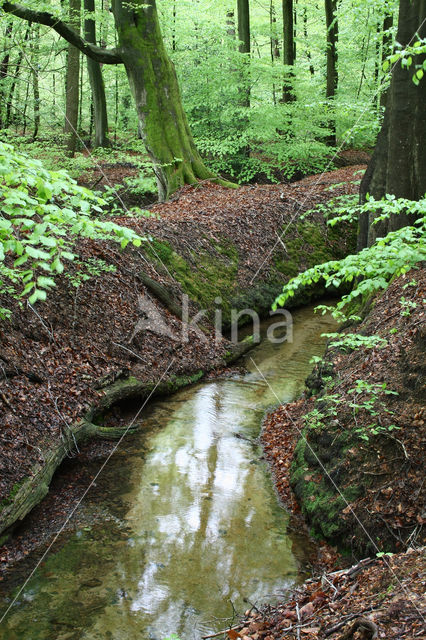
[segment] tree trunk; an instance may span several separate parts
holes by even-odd
[[[0,130],[4,125],[4,115],[5,115],[3,111],[4,97],[6,89],[6,82],[8,75],[9,70],[10,52],[10,43],[9,41],[11,37],[12,33],[13,25],[12,21],[9,21],[6,27],[5,36],[4,40],[5,46],[4,56],[0,64]]]
[[[294,34],[294,13],[293,0],[282,0],[283,20],[283,64],[291,69],[285,71],[285,75],[283,85],[282,98],[282,102],[286,103],[294,100],[295,98],[293,90],[294,76],[295,51]]]
[[[113,0],[113,11],[119,39],[119,46],[136,106],[142,134],[147,150],[154,163],[154,169],[156,174],[160,200],[164,200],[177,189],[185,184],[194,184],[199,180],[214,179],[215,175],[205,167],[193,141],[182,105],[175,69],[165,50],[160,30],[155,0],[137,0],[130,5],[122,0]]]
[[[277,34],[277,21],[275,9],[273,0],[270,0],[270,7],[269,11],[270,19],[270,43],[271,63],[273,67],[275,62],[279,60],[280,56],[279,42]],[[275,106],[277,102],[276,95],[276,88],[274,80],[272,86],[272,91],[273,103]]]
[[[426,193],[426,146],[423,142],[426,138],[426,79],[421,80],[417,87],[413,82],[412,77],[416,69],[416,65],[422,65],[426,55],[413,56],[413,64],[407,69],[402,67],[400,61],[394,67],[388,92],[384,119],[373,156],[361,183],[360,192],[361,202],[364,202],[367,192],[377,200],[391,193],[399,198],[417,200]],[[426,38],[426,0],[400,0],[400,7],[397,40],[403,47],[420,38]],[[409,216],[399,214],[379,224],[371,225],[372,218],[365,214],[360,221],[358,243],[360,249],[373,243],[377,237],[381,237],[390,231],[398,229],[412,222]]]
[[[249,0],[237,0],[238,30],[239,48],[239,52],[245,55],[245,62],[243,76],[240,102],[242,106],[249,107],[250,105],[250,85],[248,75],[248,69],[246,68],[250,61],[250,23]]]
[[[308,21],[307,10],[304,6],[303,17],[303,31],[305,40],[307,44],[305,45],[307,46],[306,53],[309,64],[309,69],[311,76],[315,76],[315,70],[312,61],[312,57],[310,49],[308,43],[309,43],[308,30]]]
[[[383,64],[389,55],[391,55],[393,42],[391,30],[393,26],[393,14],[387,13],[384,18],[383,23],[382,48],[381,62],[383,67]],[[381,92],[380,97],[380,106],[384,107],[386,106],[387,90]]]
[[[108,124],[105,89],[100,63],[87,57],[87,65],[90,84],[92,93],[93,107],[93,115],[95,131],[95,147],[109,147],[110,143],[108,139]],[[86,41],[96,44],[96,34],[95,21],[91,18],[85,18],[84,25],[85,35]],[[93,13],[95,10],[95,0],[84,0],[84,11]]]
[[[40,123],[40,100],[39,77],[39,48],[40,26],[36,25],[34,29],[34,42],[32,50],[32,55],[31,62],[32,70],[31,70],[33,82],[34,118],[33,140],[36,140],[39,131]]]
[[[88,42],[80,36],[79,31],[47,11],[38,11],[22,5],[3,0],[2,10],[25,20],[47,25],[86,55],[99,62],[110,64],[124,64],[126,70],[130,88],[135,100],[140,130],[148,152],[154,164],[160,199],[165,199],[184,184],[194,184],[201,180],[210,180],[228,187],[237,186],[220,179],[205,166],[195,146],[182,105],[175,69],[165,50],[159,24],[155,0],[133,0],[132,4],[125,0],[112,0],[112,6],[118,38],[119,48],[106,49]]]
[[[338,70],[337,66],[338,58],[337,48],[338,36],[337,7],[337,0],[325,0],[325,10],[327,37],[326,36],[327,50],[327,63],[326,86],[326,96],[327,100],[333,100],[337,91],[338,81]],[[331,144],[335,144],[336,139],[335,121],[333,117],[331,124],[332,133],[327,141]]]
[[[68,45],[66,77],[66,105],[65,124],[64,131],[67,136],[67,151],[70,156],[74,155],[76,149],[79,102],[79,82],[80,60],[80,51],[74,45]],[[69,5],[69,23],[78,33],[80,30],[80,14],[81,4],[80,0],[70,0]]]

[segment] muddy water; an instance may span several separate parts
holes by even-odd
[[[204,382],[184,390],[170,398],[152,404],[143,419],[143,431],[127,441],[106,468],[82,506],[92,518],[91,524],[63,537],[27,583],[0,626],[1,640],[110,640],[159,639],[176,632],[183,640],[197,638],[227,627],[235,613],[250,607],[244,599],[257,603],[284,592],[299,580],[306,540],[287,534],[288,516],[278,504],[266,468],[259,459],[261,453],[255,441],[263,415],[269,407],[292,400],[301,392],[312,355],[322,355],[324,340],[319,334],[331,328],[331,320],[313,315],[312,307],[295,313],[293,342],[275,345],[265,340],[245,358],[247,373],[223,380]],[[18,593],[17,585],[11,594],[10,583],[2,585],[3,597],[0,610],[6,610]],[[11,578],[15,585],[22,584],[35,559],[29,559],[23,569]]]

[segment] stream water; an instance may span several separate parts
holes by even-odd
[[[17,585],[24,583],[24,571],[1,584],[0,615],[19,594],[0,626],[0,640],[162,640],[174,632],[183,640],[192,640],[227,627],[236,611],[241,613],[250,606],[278,596],[300,580],[308,541],[295,533],[287,533],[288,516],[278,502],[256,440],[265,411],[279,402],[289,402],[302,392],[304,379],[310,371],[309,358],[322,353],[325,344],[321,334],[333,326],[331,318],[314,315],[312,306],[294,313],[293,343],[273,344],[265,340],[245,357],[247,373],[220,380],[203,382],[150,405],[143,415],[143,430],[126,440],[108,464],[82,506],[91,517],[91,524],[64,535],[21,591]],[[30,573],[31,557],[24,566]]]

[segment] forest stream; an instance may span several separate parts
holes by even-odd
[[[223,379],[205,381],[151,404],[144,412],[141,431],[123,441],[81,506],[91,517],[91,525],[63,534],[20,593],[19,589],[36,562],[30,556],[1,583],[1,610],[11,607],[0,628],[1,640],[129,640],[134,638],[162,640],[174,632],[183,640],[199,638],[228,627],[246,608],[280,596],[302,579],[310,542],[296,531],[287,532],[289,517],[279,503],[257,439],[266,409],[293,400],[302,392],[305,379],[311,368],[310,357],[323,354],[325,339],[320,335],[335,325],[331,318],[314,315],[312,306],[295,312],[293,341],[275,345],[265,339],[244,358],[246,373]],[[271,321],[262,324],[263,336]]]

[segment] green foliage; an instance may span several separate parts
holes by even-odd
[[[398,43],[396,43],[396,50],[385,62],[383,67],[386,72],[392,66],[400,62],[402,67],[408,70],[414,65],[415,70],[412,79],[413,83],[418,86],[423,77],[426,70],[426,60],[421,58],[419,63],[418,60],[418,56],[423,57],[426,52],[426,38],[416,40],[413,44],[403,47]]]
[[[287,300],[315,283],[324,282],[326,287],[337,287],[352,285],[351,291],[343,296],[334,308],[328,307],[339,319],[355,304],[360,304],[378,291],[386,289],[391,279],[406,272],[426,258],[426,197],[416,202],[398,198],[388,196],[378,202],[371,198],[363,206],[356,209],[359,213],[377,213],[374,223],[383,220],[394,214],[403,213],[415,214],[418,216],[414,224],[389,233],[385,238],[378,238],[372,246],[363,250],[357,254],[352,254],[341,260],[327,262],[313,267],[291,279],[283,288],[283,292],[276,300],[273,308],[284,306]],[[328,223],[333,226],[356,213],[350,212],[332,220]]]
[[[76,259],[75,243],[78,237],[117,241],[123,249],[130,241],[138,247],[144,239],[129,229],[99,218],[104,201],[85,188],[79,187],[65,171],[47,171],[41,163],[15,151],[12,146],[0,142],[0,292],[9,294],[17,298],[28,297],[30,304],[46,300],[48,291],[55,286],[55,277],[66,271],[66,262]],[[8,311],[2,308],[0,317],[8,316]]]
[[[344,352],[350,352],[360,348],[367,349],[373,349],[378,347],[382,348],[387,345],[387,340],[376,335],[368,336],[364,336],[359,334],[349,333],[345,334],[335,333],[322,334],[323,337],[331,338],[331,341],[328,346],[332,348],[337,348]]]
[[[379,416],[380,412],[392,413],[381,399],[381,395],[398,395],[398,393],[387,388],[387,383],[371,383],[365,380],[360,379],[356,381],[356,386],[348,391],[349,394],[353,394],[353,400],[347,404],[353,411],[356,426],[355,431],[360,439],[368,441],[371,435],[378,435],[387,433],[400,428],[393,424],[387,425],[383,425],[375,422],[365,426],[358,426],[357,419],[357,415],[360,411],[364,411],[373,417]]]

